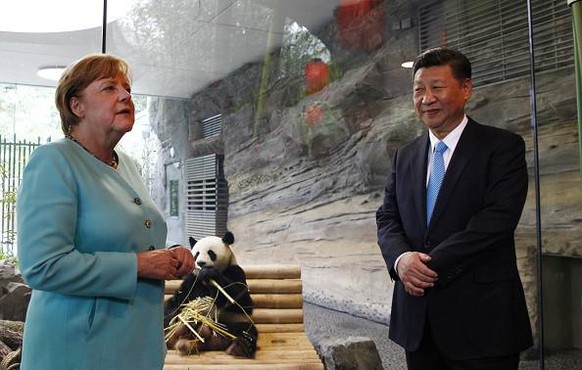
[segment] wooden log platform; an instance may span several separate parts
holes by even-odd
[[[303,322],[303,306],[301,272],[300,266],[292,265],[254,265],[244,267],[251,296],[255,305],[252,318],[259,332],[256,356],[252,359],[231,356],[222,351],[207,351],[189,356],[181,356],[172,350],[168,351],[165,362],[164,370],[196,370],[201,369],[242,370],[251,369],[262,370],[323,370],[324,366],[321,359],[305,333]],[[180,286],[181,280],[166,281],[166,299]]]

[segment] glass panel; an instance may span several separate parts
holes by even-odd
[[[305,301],[386,325],[390,316],[393,285],[376,243],[375,211],[382,202],[384,185],[395,150],[426,131],[415,115],[411,100],[411,73],[400,65],[414,58],[420,51],[419,9],[425,9],[424,17],[437,20],[427,28],[433,46],[450,44],[454,29],[461,50],[475,50],[471,56],[477,65],[474,77],[480,81],[468,106],[468,114],[477,121],[514,131],[526,140],[530,176],[533,180],[532,137],[530,118],[526,8],[514,2],[488,2],[489,6],[469,1],[320,1],[316,2],[240,1],[215,1],[177,5],[169,12],[165,2],[138,1],[135,15],[114,24],[109,33],[108,50],[129,58],[135,66],[135,89],[148,88],[151,123],[162,147],[161,160],[167,171],[177,158],[184,163],[212,154],[224,155],[224,163],[215,171],[223,172],[228,184],[227,198],[216,197],[216,213],[183,212],[186,205],[182,200],[180,215],[187,215],[181,224],[174,223],[169,229],[181,230],[185,241],[191,226],[207,225],[218,215],[220,206],[228,209],[228,226],[240,243],[236,255],[241,265],[287,261],[302,265]],[[531,185],[529,198],[517,232],[517,257],[534,331],[537,318],[535,239],[535,189]],[[204,121],[221,114],[222,132],[216,137],[203,137]],[[405,354],[381,348],[383,362],[403,366]],[[537,366],[535,347],[523,356],[522,367]],[[153,182],[153,191],[161,199],[168,193],[161,177]],[[386,328],[373,339],[386,346]],[[466,21],[481,16],[485,25]],[[170,159],[169,148],[174,148],[176,158]],[[487,32],[489,26],[496,30],[495,36]],[[461,14],[442,18],[442,14]]]
[[[542,291],[545,364],[547,368],[579,367],[582,362],[582,323],[581,296],[582,247],[579,242],[582,235],[579,219],[582,196],[580,183],[579,140],[576,101],[576,88],[573,45],[572,12],[563,1],[550,1],[543,4],[543,8],[533,13],[535,57],[534,61],[536,86],[537,118],[539,153],[541,239],[542,255]],[[552,62],[556,68],[546,68]]]

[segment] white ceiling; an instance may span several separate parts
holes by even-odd
[[[110,23],[106,30],[106,51],[121,56],[130,62],[134,73],[133,91],[138,94],[185,98],[212,82],[225,76],[246,63],[258,60],[268,51],[279,46],[282,38],[284,19],[291,19],[310,29],[314,29],[332,20],[334,9],[340,0],[130,0],[132,10]],[[9,9],[6,1],[0,2],[0,13],[4,17],[26,20],[42,15],[56,25],[60,25],[78,14],[90,13],[93,25],[89,29],[66,32],[14,32],[0,31],[0,83],[12,83],[47,86],[54,86],[55,82],[43,79],[36,75],[37,70],[44,66],[67,65],[74,60],[88,53],[101,52],[103,29],[98,24],[102,23],[102,0],[17,0],[28,4],[26,11]],[[40,8],[45,3],[55,4],[54,9]]]

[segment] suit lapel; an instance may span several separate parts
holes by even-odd
[[[431,220],[431,226],[442,215],[451,197],[454,196],[453,190],[461,175],[471,158],[477,151],[480,143],[477,123],[469,118],[467,125],[462,133],[446,171],[445,175],[433,212]],[[426,198],[423,205],[426,211]]]

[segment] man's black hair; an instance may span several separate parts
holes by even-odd
[[[450,65],[454,77],[460,81],[463,81],[467,78],[471,78],[471,63],[465,55],[458,51],[442,47],[429,49],[420,54],[415,60],[413,66],[413,77],[419,69],[438,66]]]

